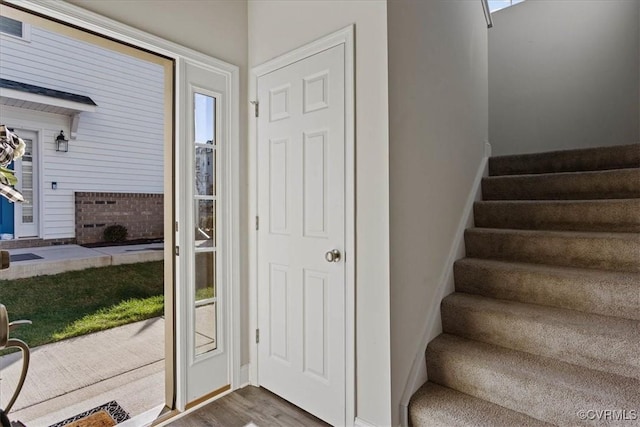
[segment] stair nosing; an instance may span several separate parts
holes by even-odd
[[[506,304],[512,307],[521,307],[526,311],[540,310],[545,312],[543,316],[534,319],[539,323],[554,324],[548,321],[549,317],[546,315],[553,311],[557,315],[569,317],[574,316],[589,318],[589,321],[595,323],[599,320],[604,321],[609,320],[630,323],[635,323],[640,327],[640,320],[623,318],[615,316],[592,313],[561,307],[551,306],[542,304],[528,303],[498,298],[489,297],[482,295],[468,293],[466,292],[456,291],[444,297],[442,302],[460,297],[465,298],[481,300],[490,303],[495,300],[499,304]],[[491,312],[499,312],[506,313],[507,311],[498,309],[491,310]],[[524,316],[530,318],[534,317],[528,315],[531,313],[524,313],[519,316]],[[508,313],[508,315],[517,316],[513,313]]]
[[[507,408],[458,390],[429,381],[427,381],[418,389],[412,398],[409,405],[410,417],[414,411],[425,410],[420,405],[424,398],[431,393],[453,393],[454,397],[459,397],[471,402],[476,407],[472,408],[475,411],[484,411],[488,407],[495,407],[501,412],[500,416],[502,419],[505,415],[511,418],[521,418],[516,422],[521,422],[524,420],[530,420],[537,425],[544,426],[552,426],[554,425],[541,420],[534,418],[529,415],[522,412]],[[440,409],[436,408],[429,408],[426,410],[435,411],[441,414],[445,408]],[[424,394],[417,399],[414,397],[419,394]],[[478,422],[474,417],[474,424]],[[451,415],[447,411],[446,415]],[[427,386],[430,390],[426,390]],[[447,403],[452,402],[447,400]],[[516,420],[511,419],[512,422]]]
[[[519,362],[515,370],[511,366],[507,370],[503,362],[499,366],[510,372],[523,372],[532,377],[536,377],[535,373],[540,372],[535,365],[539,365],[545,362],[550,363],[548,371],[555,373],[554,378],[563,380],[563,384],[573,385],[584,384],[583,373],[587,373],[602,380],[607,380],[607,386],[616,387],[621,387],[632,384],[638,384],[633,390],[640,390],[640,380],[614,373],[590,368],[560,360],[556,358],[538,355],[524,351],[512,349],[493,344],[446,333],[442,333],[428,344],[427,353],[429,348],[433,349],[432,343],[438,346],[448,344],[440,342],[453,340],[466,345],[478,347],[479,351],[486,352],[491,351],[496,352],[500,359],[508,359]],[[495,363],[491,363],[484,368],[491,370],[495,369]],[[496,361],[497,357],[491,357],[491,361]],[[599,385],[605,385],[601,380]],[[440,384],[446,387],[448,385]]]
[[[525,179],[533,177],[543,179],[545,178],[556,177],[577,176],[582,175],[623,174],[635,171],[640,170],[640,166],[630,167],[609,169],[587,170],[550,172],[538,173],[530,173],[502,175],[490,175],[482,178],[483,181],[517,179]]]
[[[495,159],[505,159],[510,158],[510,159],[526,157],[556,156],[560,154],[575,154],[588,152],[605,151],[613,151],[621,149],[636,147],[640,150],[640,143],[636,142],[631,143],[603,146],[559,149],[541,152],[537,152],[516,154],[509,154],[493,156],[491,157]]]
[[[516,267],[520,267],[525,269],[545,272],[573,274],[578,275],[595,275],[599,274],[603,275],[614,276],[618,275],[623,276],[638,276],[638,285],[640,288],[640,272],[633,272],[581,267],[565,266],[552,264],[530,263],[519,261],[512,261],[501,259],[482,258],[466,256],[455,261],[454,263],[487,264],[493,265],[497,267],[506,267],[512,265]]]
[[[583,204],[587,205],[592,204],[599,204],[616,203],[623,204],[635,202],[640,204],[640,198],[625,198],[621,199],[543,199],[519,199],[481,200],[474,202],[474,204],[489,205],[503,205],[507,204],[522,205],[532,204],[539,205],[560,205]]]

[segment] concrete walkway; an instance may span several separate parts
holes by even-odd
[[[46,427],[115,399],[133,418],[164,402],[164,318],[154,318],[108,330],[37,347],[32,349],[30,369],[23,389],[10,414],[11,420],[20,420],[30,427]],[[18,379],[22,363],[20,352],[0,357],[0,407],[4,407],[10,398]]]
[[[77,245],[66,245],[13,249],[9,250],[10,255],[32,254],[40,258],[38,259],[19,261],[12,261],[9,269],[0,271],[0,280],[7,280],[44,275],[57,274],[68,271],[81,270],[88,268],[162,260],[164,256],[163,243],[151,243],[139,245],[128,245],[94,248],[88,248]]]

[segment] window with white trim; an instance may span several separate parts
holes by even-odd
[[[22,39],[26,41],[30,41],[30,25],[21,21],[9,18],[4,16],[0,16],[0,34],[15,37]]]

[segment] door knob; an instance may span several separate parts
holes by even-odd
[[[327,252],[326,251],[325,258],[327,262],[339,262],[341,258],[341,254],[339,250],[335,249],[332,250]]]

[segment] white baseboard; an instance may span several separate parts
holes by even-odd
[[[473,225],[473,206],[476,201],[481,200],[481,182],[483,177],[487,175],[488,167],[488,159],[491,155],[491,146],[489,142],[485,142],[484,156],[481,161],[464,207],[462,215],[452,242],[451,247],[438,282],[438,287],[428,311],[429,315],[425,320],[422,336],[418,352],[415,356],[400,403],[400,409],[401,425],[405,427],[409,425],[408,404],[415,391],[427,380],[425,354],[428,343],[443,331],[440,318],[440,304],[443,298],[454,290],[453,279],[453,265],[456,260],[464,256],[465,251],[464,244],[464,231]]]
[[[240,367],[239,379],[239,383],[237,388],[242,388],[248,385],[250,385],[250,364],[245,364]]]

